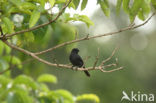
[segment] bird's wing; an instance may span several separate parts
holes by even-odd
[[[83,66],[83,62],[82,58],[78,55],[77,56],[77,61],[79,61],[79,63],[82,67]]]

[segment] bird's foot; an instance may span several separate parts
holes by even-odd
[[[77,72],[78,68],[79,67],[74,66],[73,65],[71,69],[74,70],[76,70]]]

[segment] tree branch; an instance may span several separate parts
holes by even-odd
[[[121,29],[117,31],[104,34],[94,35],[96,36],[92,36],[88,37],[90,36],[88,35],[79,39],[77,39],[70,41],[60,44],[48,49],[38,52],[34,53],[36,55],[44,54],[44,53],[52,51],[63,46],[68,45],[73,43],[82,41],[96,38],[105,36],[119,34],[117,33],[123,32],[129,30],[135,29],[144,25],[147,23],[148,23],[148,22],[155,14],[154,12],[144,23],[140,24],[135,26],[136,25],[129,25],[128,27],[124,28]]]
[[[27,50],[21,48],[9,43],[7,40],[3,40],[4,43],[13,49],[15,49],[25,54],[30,56],[35,59],[41,62],[50,66],[58,67],[61,68],[72,69],[72,66],[63,64],[53,63],[50,62],[40,58],[33,53]],[[87,71],[92,70],[99,70],[103,72],[111,72],[122,69],[123,67],[118,68],[116,69],[110,70],[108,71],[104,70],[102,66],[97,66],[95,67],[90,67],[83,69],[85,68],[77,68],[78,71],[82,71],[89,70]]]
[[[66,8],[67,8],[69,4],[70,4],[72,0],[68,0],[70,1],[66,3],[66,4],[58,14],[54,19],[49,21],[49,22],[39,25],[36,26],[28,29],[23,30],[10,34],[6,34],[5,36],[6,38],[11,37],[15,35],[16,35],[27,32],[32,31],[45,26],[50,24],[56,21],[61,15],[65,9]],[[0,39],[4,37],[2,36],[0,36]]]

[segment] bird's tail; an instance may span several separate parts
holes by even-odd
[[[84,71],[87,76],[90,77],[90,73],[86,70],[87,71]]]
[[[90,77],[90,73],[86,70],[83,72],[87,75],[86,76]],[[85,68],[85,66],[82,67]]]

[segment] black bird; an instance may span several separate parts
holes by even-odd
[[[79,50],[78,48],[73,48],[70,55],[69,59],[70,61],[73,65],[73,66],[82,67],[82,65],[84,69],[85,68],[84,63],[82,59],[78,54]],[[90,77],[90,75],[88,71],[86,70],[84,71],[87,76]]]

